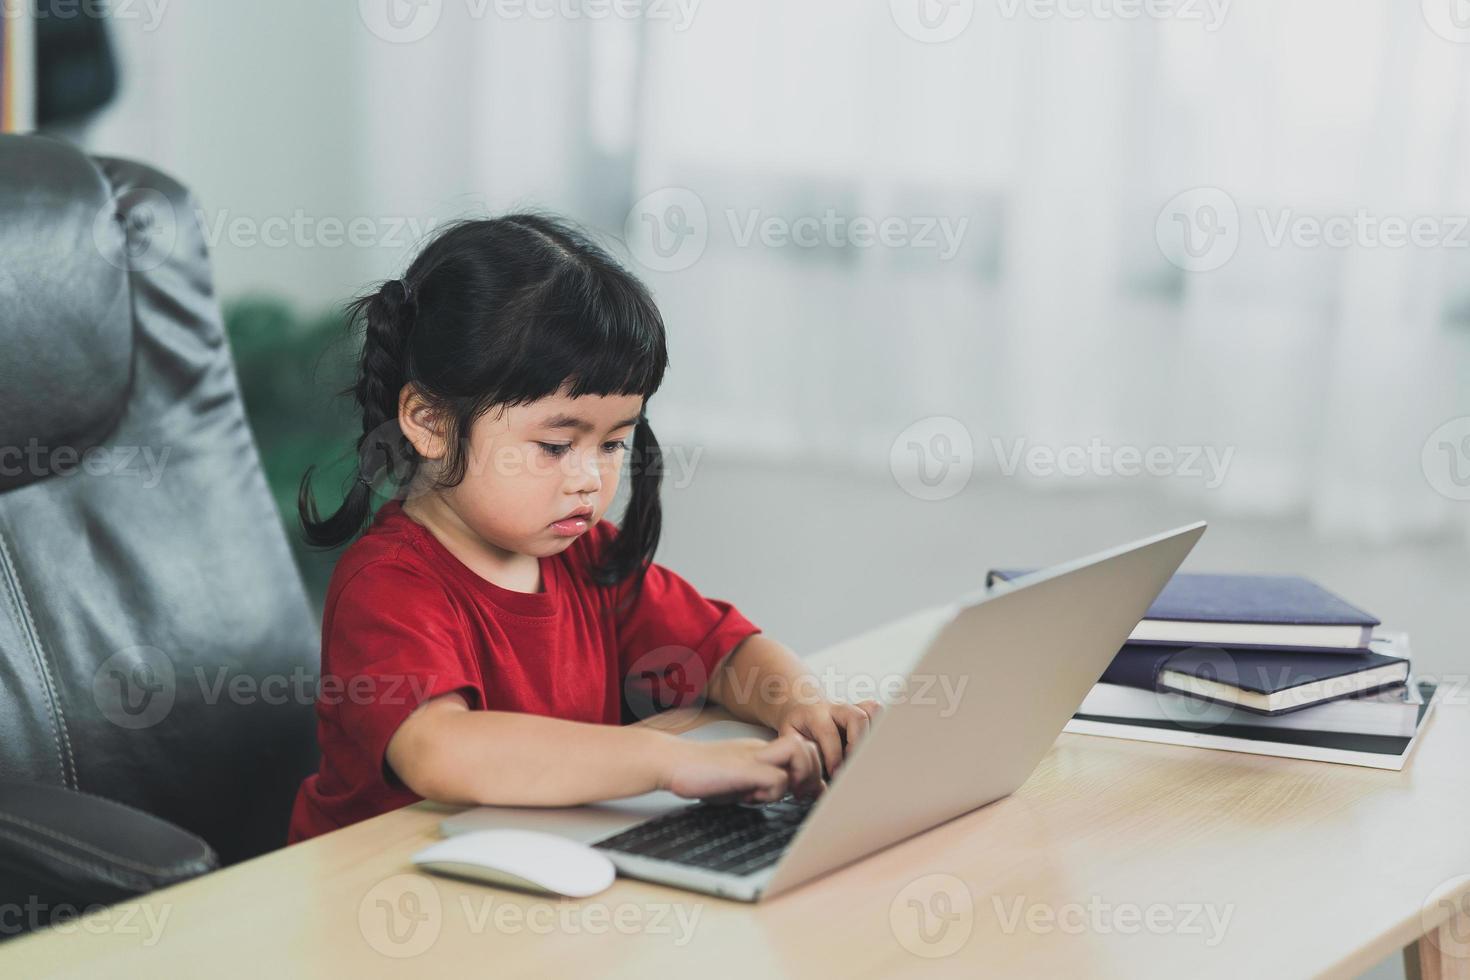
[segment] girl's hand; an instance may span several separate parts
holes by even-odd
[[[853,703],[832,702],[824,699],[817,701],[792,701],[782,708],[776,726],[778,735],[798,734],[816,743],[829,778],[834,774],[852,747],[867,731],[871,722],[882,708],[878,701],[869,700]]]
[[[777,801],[789,793],[800,798],[813,798],[822,791],[821,764],[817,748],[809,739],[792,732],[768,742],[756,737],[701,743],[671,739],[668,761],[659,780],[659,787],[686,798],[730,802],[765,803]]]

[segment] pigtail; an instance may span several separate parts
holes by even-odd
[[[662,515],[660,490],[663,473],[661,448],[645,415],[635,427],[632,446],[633,464],[630,480],[630,498],[617,535],[598,566],[592,572],[595,581],[604,586],[616,585],[636,573],[636,577],[620,606],[620,611],[636,603],[647,571],[657,549],[661,533]]]
[[[357,381],[341,393],[353,395],[362,414],[362,433],[355,444],[358,466],[347,487],[342,504],[330,517],[322,518],[315,505],[310,486],[315,466],[307,468],[298,491],[298,510],[304,535],[311,545],[328,548],[345,543],[360,533],[373,517],[374,482],[386,474],[392,496],[412,480],[420,461],[397,422],[399,394],[411,376],[409,339],[416,310],[409,286],[402,280],[390,280],[377,291],[360,297],[347,307],[349,324],[363,324],[363,341]]]

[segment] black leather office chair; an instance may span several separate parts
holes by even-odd
[[[312,696],[318,663],[318,632],[247,425],[192,196],[173,179],[138,163],[87,156],[69,144],[37,136],[0,136],[0,902],[47,908],[116,902],[282,846],[295,790],[316,764]]]

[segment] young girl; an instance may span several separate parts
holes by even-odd
[[[571,805],[665,789],[685,797],[759,802],[818,793],[877,711],[877,703],[832,704],[790,649],[769,638],[727,602],[705,598],[678,575],[652,561],[661,528],[659,449],[645,411],[667,367],[664,324],[646,289],[589,238],[548,217],[520,214],[458,223],[437,234],[406,272],[348,308],[365,329],[359,377],[352,391],[363,414],[358,450],[364,474],[389,473],[388,501],[373,515],[373,482],[360,475],[335,513],[323,520],[312,502],[308,469],[298,499],[306,537],[319,547],[343,544],[369,525],[336,564],[325,603],[318,716],[321,768],[300,787],[288,835],[292,843],[425,798],[452,804]],[[668,686],[777,730],[777,739],[693,743],[642,725],[620,725],[626,708],[666,707]],[[631,451],[630,498],[620,529],[604,519]]]

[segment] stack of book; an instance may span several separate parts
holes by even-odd
[[[1407,633],[1379,630],[1379,620],[1308,579],[1292,576],[1178,574],[1171,579],[1066,727],[1071,732],[1401,770],[1435,702],[1436,686],[1414,679]],[[993,587],[1027,573],[1019,570],[990,571],[987,584]]]

